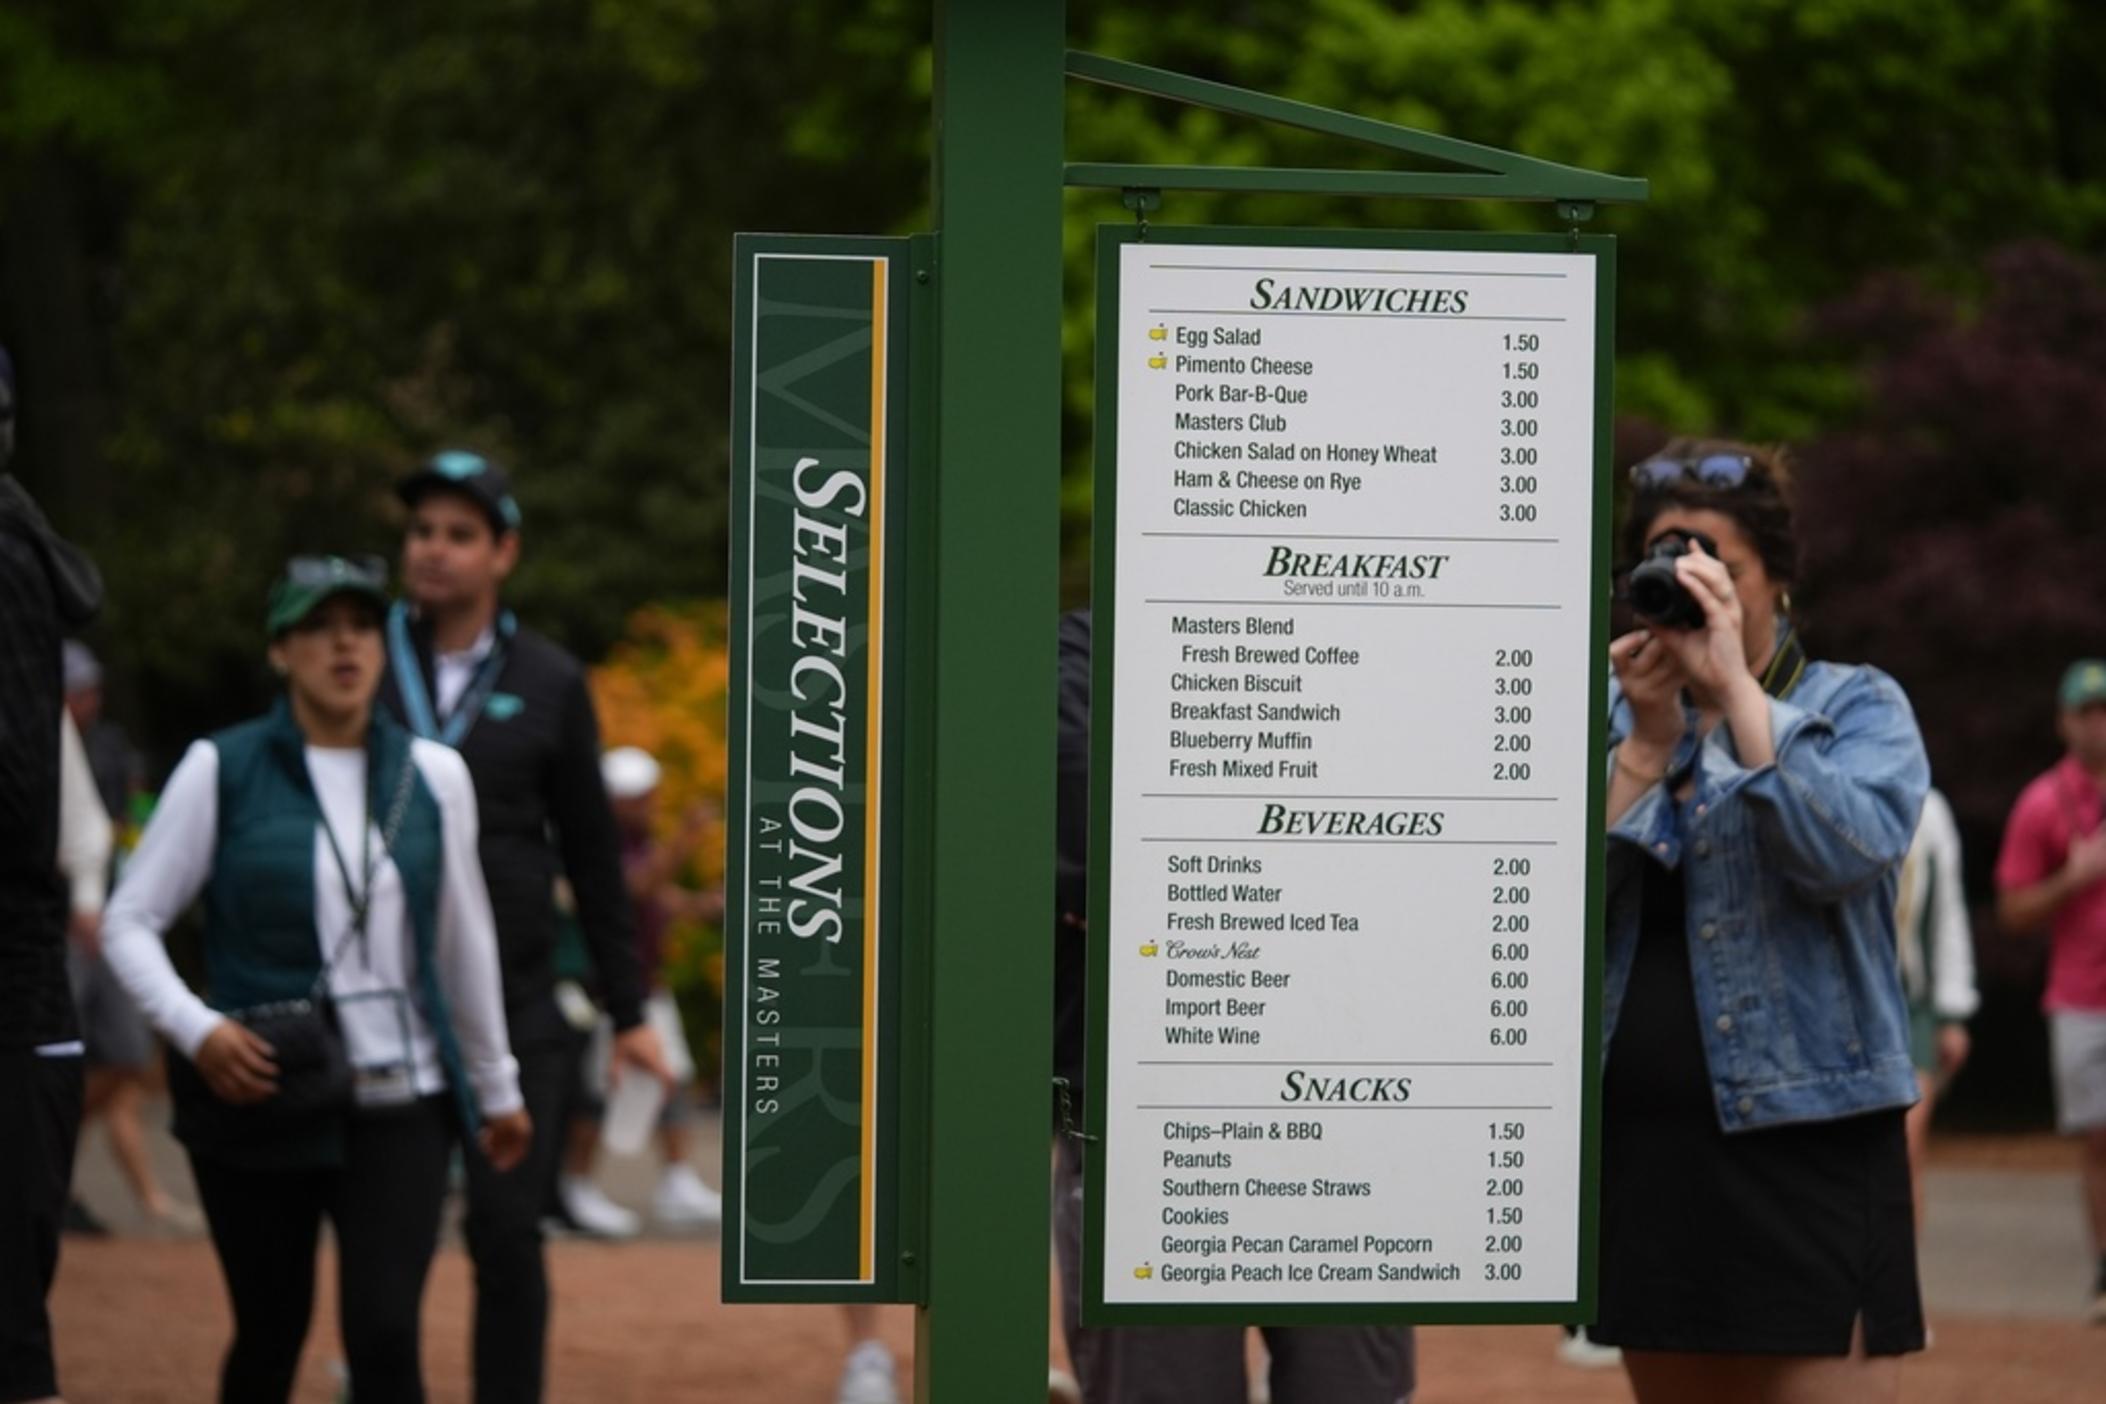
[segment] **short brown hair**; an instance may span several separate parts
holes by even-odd
[[[1674,508],[1715,511],[1733,520],[1747,536],[1772,580],[1787,585],[1797,577],[1799,549],[1793,523],[1793,487],[1790,461],[1782,447],[1764,447],[1730,440],[1680,437],[1648,457],[1691,464],[1710,455],[1741,455],[1749,459],[1749,472],[1742,482],[1732,487],[1712,486],[1688,476],[1657,485],[1640,484],[1632,496],[1625,525],[1624,544],[1627,561],[1635,562],[1644,556],[1650,527],[1661,513]]]

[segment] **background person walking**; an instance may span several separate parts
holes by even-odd
[[[662,771],[656,759],[640,747],[624,746],[608,751],[602,759],[602,772],[620,837],[623,866],[635,917],[638,963],[647,984],[646,1020],[656,1031],[679,1083],[663,1101],[654,1127],[662,1164],[652,1199],[652,1217],[663,1228],[682,1231],[714,1227],[722,1221],[722,1197],[703,1180],[692,1162],[695,1066],[677,1000],[663,978],[666,933],[674,920],[717,921],[723,916],[723,894],[685,888],[677,882],[680,871],[699,845],[711,814],[700,806],[687,813],[675,838],[661,840],[653,831]],[[634,1217],[606,1198],[591,1181],[606,1109],[581,1098],[571,1117],[559,1186],[562,1203],[573,1220],[635,1231]],[[597,1082],[604,1032],[594,1040],[595,1056],[586,1059]]]
[[[26,490],[6,470],[15,441],[13,364],[0,347],[0,1402],[47,1400],[58,1394],[46,1300],[57,1268],[61,1227],[77,1140],[82,1094],[82,1048],[66,971],[69,896],[58,865],[61,723],[61,641],[65,632],[87,624],[101,604],[101,578],[86,557],[57,537]]]
[[[480,850],[501,949],[505,1007],[523,1094],[535,1124],[532,1148],[512,1170],[470,1161],[465,1232],[475,1267],[474,1375],[477,1404],[536,1404],[543,1392],[550,1297],[541,1222],[563,1138],[562,1111],[574,1062],[574,1039],[556,998],[554,882],[559,872],[569,881],[615,1035],[615,1064],[674,1083],[657,1035],[643,1020],[644,993],[616,831],[601,778],[599,730],[583,669],[571,655],[519,622],[501,603],[501,589],[519,560],[521,515],[506,472],[480,454],[442,451],[397,485],[410,516],[403,549],[405,602],[389,615],[385,705],[417,735],[457,749],[472,778],[481,813]]]
[[[269,598],[270,661],[286,681],[286,697],[264,716],[193,745],[175,771],[105,917],[108,958],[150,1020],[186,1059],[170,1068],[178,1137],[186,1144],[233,1308],[236,1329],[220,1379],[222,1404],[278,1404],[289,1397],[310,1321],[319,1230],[325,1217],[336,1230],[341,1330],[353,1388],[362,1401],[421,1402],[420,1310],[457,1127],[466,1127],[489,1164],[514,1165],[530,1136],[506,1035],[490,912],[478,860],[473,789],[458,755],[410,736],[372,705],[382,666],[381,623],[386,606],[379,565],[311,556],[293,561]],[[182,983],[162,943],[167,929],[202,894],[209,1003]]]
[[[140,788],[140,760],[121,731],[102,716],[101,665],[86,645],[70,640],[64,646],[65,705],[71,723],[78,731],[80,784],[69,787],[63,811],[78,811],[78,820],[61,815],[67,830],[80,829],[82,856],[70,876],[75,897],[68,971],[86,1049],[83,1135],[98,1118],[104,1124],[111,1152],[148,1221],[188,1234],[203,1227],[198,1210],[171,1197],[156,1177],[147,1145],[143,1111],[157,1056],[147,1023],[107,962],[101,947],[101,913],[112,876],[115,830]],[[76,1195],[69,1205],[69,1226],[74,1232],[103,1233],[104,1228]]]
[[[2093,1323],[2106,1325],[2106,659],[2085,659],[2070,665],[2059,688],[2058,730],[2068,750],[2062,761],[2026,786],[2009,815],[1996,872],[2000,924],[2014,933],[2048,927],[2052,942],[2043,1005],[2050,1022],[2053,1075],[2060,1130],[2081,1140],[2083,1188],[2097,1266],[2088,1315]]]
[[[1979,1007],[1971,928],[1962,883],[1962,852],[1959,832],[1948,801],[1935,787],[1927,793],[1917,831],[1900,873],[1895,917],[1900,969],[1909,1012],[1911,1058],[1916,1070],[1920,1100],[1907,1112],[1906,1123],[1917,1229],[1920,1237],[1926,1209],[1924,1175],[1929,1136],[1937,1102],[1970,1055],[1968,1021]]]

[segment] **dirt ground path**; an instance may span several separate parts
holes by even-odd
[[[716,1301],[716,1244],[660,1240],[623,1245],[565,1242],[552,1246],[558,1312],[549,1396],[553,1404],[830,1404],[843,1340],[839,1312],[827,1307],[725,1307]],[[64,1382],[70,1404],[158,1404],[208,1399],[229,1323],[210,1247],[195,1240],[69,1241],[54,1304]],[[1905,1366],[1905,1398],[1913,1404],[2069,1404],[2106,1395],[2106,1330],[2063,1321],[1946,1317],[1937,1320],[1935,1348]],[[1629,1399],[1620,1372],[1581,1372],[1556,1363],[1554,1328],[1428,1328],[1421,1333],[1421,1404],[1506,1404],[1510,1401],[1602,1404]],[[433,1404],[465,1404],[469,1287],[465,1256],[451,1246],[439,1256],[427,1302],[426,1360]],[[297,1399],[323,1404],[335,1399],[333,1306],[325,1288]],[[912,1350],[912,1318],[905,1309],[889,1309],[884,1328],[904,1364]]]
[[[1923,1264],[1926,1299],[1937,1334],[1935,1348],[1904,1366],[1909,1404],[2065,1404],[2106,1399],[2106,1330],[2077,1323],[2086,1263],[2072,1143],[2042,1137],[1941,1138],[1934,1143]],[[656,1238],[622,1245],[563,1240],[550,1247],[557,1300],[549,1404],[830,1404],[845,1342],[841,1313],[830,1307],[725,1307],[717,1301],[717,1242]],[[230,1323],[214,1256],[205,1241],[157,1236],[139,1219],[97,1134],[85,1146],[79,1187],[91,1206],[120,1232],[108,1240],[67,1239],[53,1305],[69,1404],[190,1404],[211,1398]],[[1583,1372],[1555,1362],[1555,1328],[1433,1328],[1421,1332],[1421,1404],[1605,1404],[1630,1398],[1619,1371]],[[433,1404],[466,1404],[470,1284],[457,1236],[451,1234],[435,1265],[426,1307],[426,1372]],[[334,1307],[325,1271],[299,1401],[333,1402]],[[600,1177],[617,1199],[639,1209],[648,1204],[653,1168],[646,1161],[606,1157]],[[189,1176],[156,1108],[151,1148],[163,1179],[180,1197],[190,1195]],[[883,1325],[906,1376],[914,1328],[909,1310],[887,1309]],[[703,1117],[697,1159],[714,1180],[716,1120]]]

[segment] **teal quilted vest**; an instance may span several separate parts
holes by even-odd
[[[306,764],[304,737],[283,700],[266,715],[212,736],[219,760],[217,847],[205,895],[207,1003],[221,1011],[309,996],[320,974],[324,940],[334,949],[344,932],[318,933],[315,916],[316,834],[323,817]],[[422,775],[412,768],[409,802],[389,853],[402,879],[415,953],[415,988],[409,992],[433,1031],[463,1125],[472,1131],[479,1119],[437,970],[436,926],[444,854],[440,811]],[[341,1123],[334,1117],[308,1126],[257,1116],[228,1116],[218,1108],[198,1108],[185,1137],[198,1150],[242,1151],[232,1159],[289,1166],[336,1163],[341,1157]],[[411,755],[409,734],[377,707],[368,734],[369,803],[376,825],[384,823]]]

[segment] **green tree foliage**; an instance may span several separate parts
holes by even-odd
[[[3,13],[0,91],[22,95],[0,132],[0,223],[24,227],[47,200],[72,201],[116,227],[110,250],[79,279],[110,291],[0,323],[26,365],[24,472],[63,499],[77,474],[103,484],[68,522],[99,550],[114,588],[108,634],[119,658],[151,681],[156,732],[172,741],[255,700],[260,594],[276,561],[298,548],[388,549],[397,520],[388,485],[431,447],[466,442],[516,465],[528,524],[520,607],[590,654],[604,648],[639,601],[720,592],[723,583],[731,233],[738,229],[905,229],[922,200],[927,86],[910,59],[923,19],[905,4],[800,6],[682,0],[461,0],[439,8],[318,0],[291,7],[258,0],[63,0]],[[106,420],[90,445],[60,441],[36,354],[67,322],[91,322],[110,368]],[[36,299],[13,278],[1,314]],[[76,271],[47,246],[46,267]]]
[[[291,548],[389,546],[392,477],[434,445],[465,441],[517,464],[529,523],[520,604],[590,654],[642,600],[716,592],[723,583],[730,237],[735,229],[898,232],[927,224],[929,6],[900,0],[468,0],[431,7],[343,0],[8,0],[0,9],[0,332],[24,362],[24,471],[107,563],[115,592],[107,639],[154,700],[155,737],[166,745],[253,700],[256,600],[273,562]],[[2106,127],[2093,76],[2106,64],[2106,14],[2083,0],[1069,0],[1075,45],[1568,162],[1652,178],[1654,201],[1597,221],[1623,238],[1621,408],[1664,425],[1806,439],[1856,412],[1862,380],[1851,356],[1805,334],[1806,314],[1878,270],[1899,269],[1964,300],[1979,294],[1984,251],[2021,234],[2095,247],[2106,228]],[[1070,89],[1068,151],[1079,160],[1366,165],[1386,160],[1375,151],[1078,84]],[[1174,195],[1162,220],[1542,229],[1554,218],[1540,207]],[[1130,217],[1107,194],[1069,196],[1068,554],[1086,555],[1093,228]]]
[[[1199,6],[1180,24],[1107,5],[1095,48],[1560,162],[1650,178],[1649,205],[1604,211],[1600,227],[1625,239],[1620,335],[1622,409],[1685,428],[1730,425],[1752,434],[1799,437],[1829,422],[1850,388],[1794,338],[1804,312],[1880,268],[1906,268],[1965,283],[1985,250],[2023,234],[2083,243],[2106,233],[2106,119],[2087,76],[2106,55],[2106,26],[2093,6],[2033,0],[1987,5],[1917,0],[1446,0],[1408,7],[1371,0],[1311,0],[1292,6],[1243,5],[1227,24]],[[1133,97],[1078,91],[1069,148],[1093,158],[1358,166],[1380,164],[1384,153]],[[1530,206],[1177,196],[1164,218],[1543,229],[1550,213]]]
[[[1908,276],[1882,275],[1821,313],[1816,323],[1825,338],[1864,357],[1869,393],[1863,412],[1802,454],[1800,515],[1807,589],[1803,593],[1814,645],[1837,656],[1870,659],[1894,673],[1914,699],[1938,780],[1962,822],[1978,874],[1986,875],[2004,819],[2019,787],[2058,756],[2053,700],[2060,673],[2072,659],[2106,652],[2106,271],[2041,240],[1999,249],[1988,261],[1990,291],[1972,309]]]

